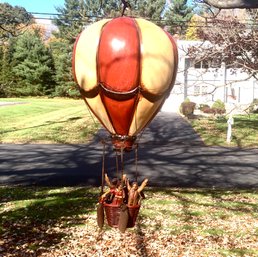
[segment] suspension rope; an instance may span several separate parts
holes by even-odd
[[[102,162],[102,172],[101,177],[102,175],[101,191],[101,196],[104,192],[104,184],[105,168],[105,151],[106,145],[104,140],[102,141],[103,145],[103,149]]]
[[[138,144],[137,142],[135,149],[135,169],[136,167],[135,174],[135,179],[138,184]]]
[[[124,151],[124,147],[121,147],[121,183],[123,187],[123,182],[124,168],[124,156],[123,155]]]
[[[115,151],[116,157],[116,177],[119,178],[119,163],[117,150]]]
[[[125,10],[128,8],[132,9],[131,8],[131,6],[129,2],[125,0],[121,0],[123,5],[123,7],[122,11],[121,16],[124,16]]]

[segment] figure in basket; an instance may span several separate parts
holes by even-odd
[[[137,182],[133,182],[131,186],[128,178],[124,174],[122,180],[115,178],[110,181],[106,173],[105,176],[105,181],[109,188],[100,198],[100,202],[104,207],[107,220],[109,226],[114,227],[118,227],[121,232],[124,232],[126,228],[133,227],[137,218],[140,207],[140,201],[145,198],[143,192],[142,192],[146,185],[147,185],[148,179],[145,179],[139,187]],[[103,226],[103,223],[100,224]]]

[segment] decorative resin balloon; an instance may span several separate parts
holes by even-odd
[[[174,84],[177,70],[178,58],[177,47],[172,37],[162,29],[149,21],[139,18],[120,17],[113,19],[105,19],[97,22],[87,27],[78,37],[74,46],[73,59],[73,71],[75,79],[80,89],[81,94],[87,104],[91,110],[111,135],[113,143],[116,149],[122,149],[130,150],[139,132],[141,132],[154,117],[160,109],[165,100],[169,95]]]

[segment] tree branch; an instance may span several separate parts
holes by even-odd
[[[242,8],[258,8],[258,1],[250,0],[203,0],[203,2],[207,4],[215,7],[221,9],[225,9]]]

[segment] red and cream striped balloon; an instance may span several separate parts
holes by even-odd
[[[78,37],[74,46],[73,59],[73,71],[75,79],[80,89],[82,96],[91,110],[112,136],[114,145],[117,149],[124,148],[128,150],[131,148],[138,133],[152,120],[159,110],[173,87],[176,75],[178,59],[178,54],[176,45],[172,37],[166,32],[154,24],[146,20],[139,18],[120,17],[113,19],[105,19],[97,22],[87,27]]]

